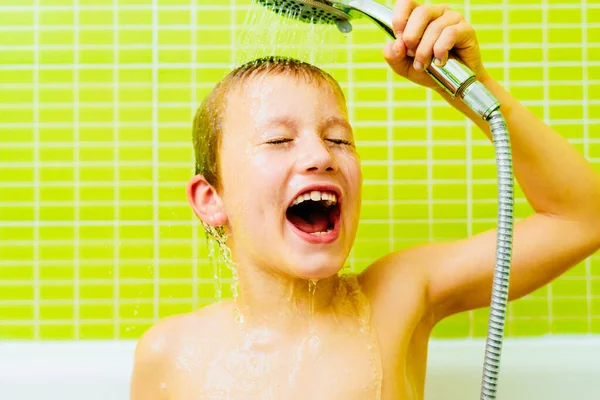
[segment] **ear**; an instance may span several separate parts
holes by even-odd
[[[196,175],[188,182],[186,190],[188,200],[194,212],[203,222],[215,227],[224,225],[227,221],[227,216],[224,209],[222,201],[214,187],[207,182],[203,175]]]

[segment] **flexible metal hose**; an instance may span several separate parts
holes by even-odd
[[[497,110],[491,113],[488,119],[495,149],[498,180],[498,220],[496,258],[494,272],[488,329],[486,344],[481,394],[480,400],[495,400],[496,398],[504,330],[508,297],[513,235],[513,220],[514,186],[512,158],[509,133],[503,115]]]

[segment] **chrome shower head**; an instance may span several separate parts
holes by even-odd
[[[349,9],[344,8],[343,3],[337,1],[321,0],[253,0],[257,3],[266,7],[275,13],[299,20],[306,23],[335,24],[341,32],[346,33],[350,32],[352,28],[350,21],[354,16],[349,13]]]

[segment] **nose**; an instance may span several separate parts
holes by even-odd
[[[322,138],[316,138],[306,142],[302,149],[301,155],[298,160],[297,164],[300,172],[327,172],[332,173],[336,172],[339,168],[336,158],[327,144]]]

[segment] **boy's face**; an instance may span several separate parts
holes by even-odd
[[[234,90],[229,94],[220,150],[221,196],[225,210],[234,260],[243,268],[247,264],[304,279],[322,279],[332,276],[341,269],[350,251],[356,234],[360,211],[362,178],[359,159],[354,146],[354,140],[345,105],[329,85],[310,84],[291,76],[279,75],[253,78],[242,88]],[[301,203],[294,205],[301,194],[307,194]]]

